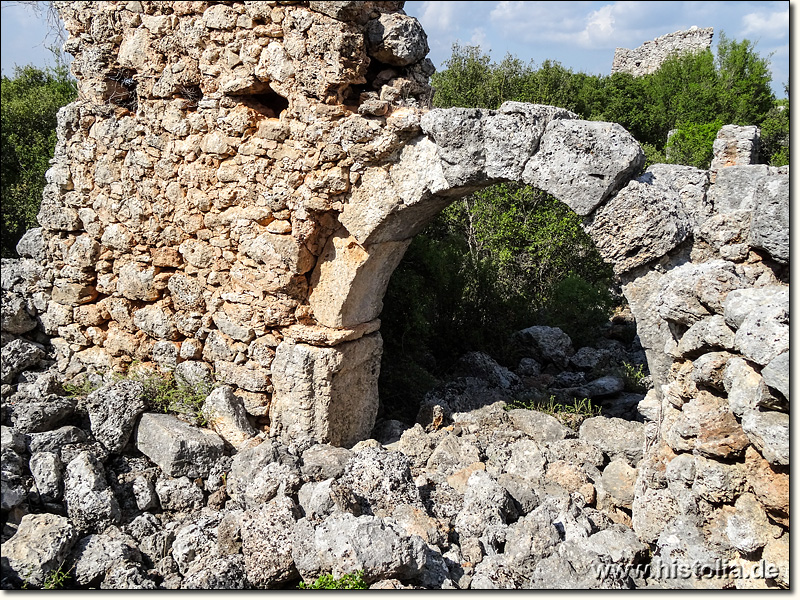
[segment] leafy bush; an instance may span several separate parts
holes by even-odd
[[[2,142],[1,166],[2,222],[0,226],[0,242],[3,257],[16,256],[15,246],[26,230],[36,225],[36,219],[45,183],[44,176],[54,152],[56,141],[56,115],[58,110],[76,97],[76,87],[65,65],[59,62],[56,67],[40,69],[32,66],[16,67],[12,78],[2,76],[0,112],[2,121],[1,134]]]
[[[723,125],[722,121],[717,120],[711,123],[704,124],[686,123],[679,126],[670,137],[666,145],[666,152],[667,162],[675,164],[689,165],[706,170],[710,167],[713,156],[713,144],[719,130]]]
[[[368,589],[369,585],[365,581],[363,577],[363,570],[353,573],[343,575],[340,579],[335,579],[332,574],[326,574],[321,576],[309,585],[304,582],[299,583],[298,588],[309,590],[324,589],[347,590]]]

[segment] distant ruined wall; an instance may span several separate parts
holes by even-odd
[[[658,164],[639,174],[645,158],[638,143],[618,124],[583,121],[564,109],[510,102],[496,111],[472,109],[428,110],[430,63],[425,35],[416,20],[401,13],[401,2],[59,2],[79,83],[79,99],[59,112],[58,144],[39,216],[41,226],[23,237],[17,274],[3,272],[3,289],[38,317],[67,379],[88,371],[121,370],[136,360],[168,370],[188,381],[216,379],[234,386],[252,418],[270,426],[270,434],[301,445],[315,441],[347,446],[369,436],[375,419],[381,348],[378,319],[388,280],[414,235],[454,198],[499,181],[521,181],[551,193],[584,218],[585,227],[621,279],[653,376],[654,388],[639,406],[648,421],[646,457],[638,471],[632,523],[641,537],[681,560],[755,560],[788,544],[789,169],[750,164],[756,131],[728,125],[721,131],[713,170]]]
[[[672,55],[699,52],[711,47],[713,35],[713,28],[698,28],[694,26],[688,30],[671,33],[646,42],[635,49],[616,48],[611,70],[612,74],[617,72],[628,73],[636,77],[642,76],[655,72],[667,58]]]

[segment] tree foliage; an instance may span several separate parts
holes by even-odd
[[[12,77],[3,76],[1,85],[2,153],[1,161],[2,175],[2,256],[14,256],[16,243],[28,228],[35,226],[45,180],[44,176],[54,152],[56,141],[56,116],[59,109],[77,96],[75,85],[65,65],[59,62],[56,67],[40,69],[32,66],[16,67]]]

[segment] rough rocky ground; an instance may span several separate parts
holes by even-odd
[[[361,569],[372,588],[516,589],[672,587],[672,582],[647,577],[652,548],[630,528],[634,488],[645,445],[644,425],[636,407],[642,395],[622,392],[623,382],[612,373],[614,365],[642,356],[614,339],[574,352],[569,338],[558,329],[532,327],[518,334],[528,352],[514,372],[478,352],[463,356],[458,376],[429,393],[413,427],[398,421],[379,421],[372,438],[347,449],[301,441],[287,446],[256,431],[244,417],[242,401],[226,387],[217,388],[207,399],[203,411],[215,410],[210,429],[195,427],[171,415],[148,412],[141,382],[112,380],[86,397],[67,397],[41,352],[37,371],[24,371],[15,385],[4,384],[2,409],[3,505],[2,587],[52,587],[55,573],[69,573],[66,587],[116,589],[210,589],[288,588],[330,572],[336,577]],[[513,406],[537,393],[565,398],[592,394],[604,415],[552,415]]]

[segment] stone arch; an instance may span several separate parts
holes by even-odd
[[[310,279],[309,307],[318,323],[334,330],[376,329],[388,280],[414,237],[431,219],[455,199],[492,184],[513,181],[533,185],[559,198],[581,217],[588,218],[640,170],[645,158],[640,146],[626,130],[617,124],[581,120],[573,113],[557,107],[508,102],[495,111],[479,109],[436,109],[421,114],[419,135],[410,140],[385,163],[368,167],[355,185],[338,219],[341,226],[327,241]],[[324,352],[293,343],[283,344],[276,350],[275,391],[271,413],[273,434],[294,437],[307,434],[318,440],[352,443],[369,435],[377,409],[377,367],[381,358],[378,333]],[[334,364],[323,391],[311,384],[298,386],[297,365],[315,363],[308,374],[318,375],[317,364]],[[334,397],[339,380],[353,383],[355,377],[360,385],[346,388],[347,401]],[[349,420],[337,413],[337,407],[352,415],[372,417]],[[327,428],[333,419],[339,423],[336,435]],[[308,396],[313,389],[321,403]],[[608,233],[600,227],[599,241]],[[348,362],[348,369],[339,371],[344,362]]]

